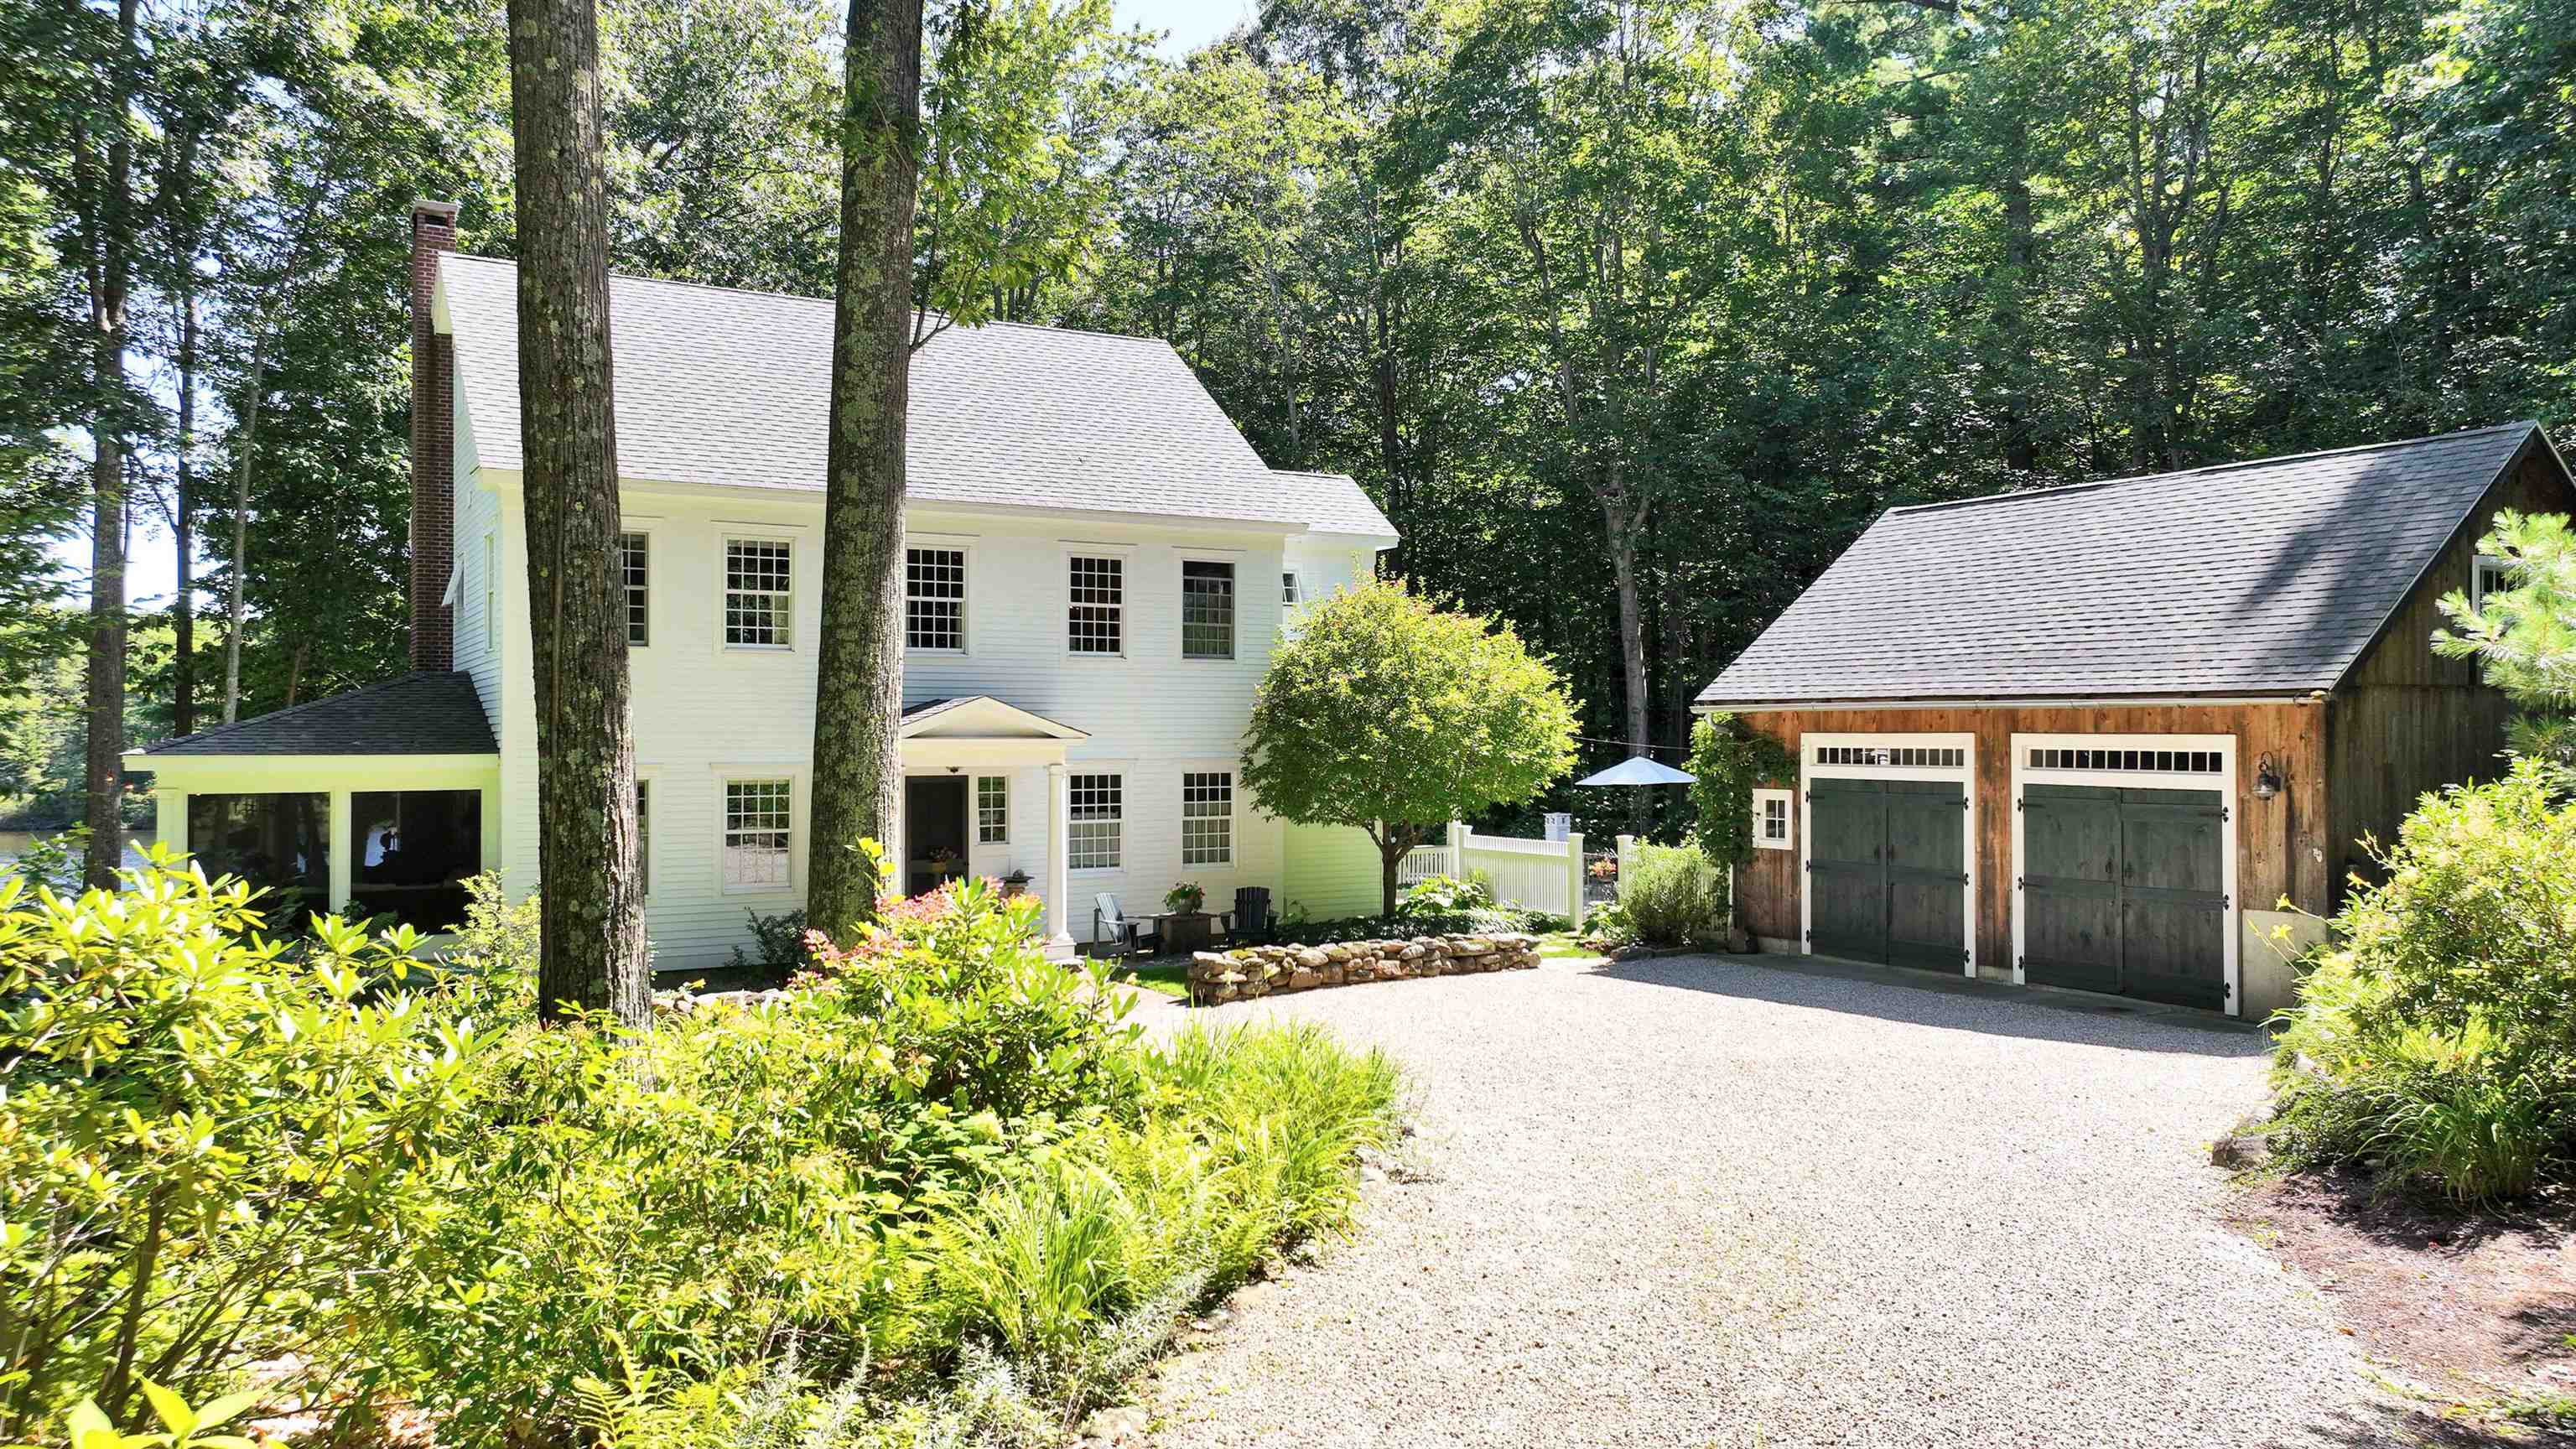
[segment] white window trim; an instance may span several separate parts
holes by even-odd
[[[791,655],[797,651],[800,634],[799,601],[806,564],[798,539],[789,533],[732,527],[718,533],[714,562],[714,638],[719,653],[742,655]],[[730,593],[729,552],[734,543],[780,544],[788,548],[789,574],[786,597],[787,643],[750,644],[730,642],[727,637],[727,600]]]
[[[620,535],[634,535],[643,541],[645,584],[645,639],[641,644],[629,639],[629,650],[649,649],[661,635],[658,603],[662,590],[658,585],[661,571],[655,556],[654,529],[635,526],[634,520],[621,520]],[[624,578],[623,548],[621,540],[619,563],[621,604],[629,587]]]
[[[2219,794],[2222,805],[2222,882],[2227,905],[2221,931],[2226,989],[2225,1015],[2241,1012],[2240,947],[2242,904],[2239,898],[2237,816],[2241,801],[2240,754],[2236,735],[2016,734],[2010,736],[2010,784],[2012,807],[2012,980],[2023,985],[2026,917],[2023,884],[2025,853],[2023,791],[2027,782],[2180,790]],[[2222,768],[2217,774],[2131,770],[2032,769],[2026,764],[2032,749],[2162,750],[2216,752],[2222,756]]]
[[[977,597],[977,561],[972,540],[953,537],[915,534],[904,537],[906,578],[904,624],[906,632],[904,651],[907,656],[930,658],[964,658],[972,656],[978,635],[974,611]],[[964,644],[955,648],[916,647],[909,643],[909,551],[913,549],[930,549],[960,553],[963,572],[962,595],[960,601],[959,628]]]
[[[645,815],[638,823],[638,846],[642,864],[639,873],[639,888],[643,895],[650,897],[655,863],[655,854],[651,848],[654,836],[653,821],[661,817],[665,804],[659,770],[639,766],[636,772],[636,782],[643,789],[647,802]]]
[[[1800,744],[1802,768],[1801,804],[1794,827],[1800,864],[1800,940],[1802,953],[1812,936],[1812,891],[1808,888],[1812,826],[1812,794],[1802,782],[1820,777],[1954,781],[1961,784],[1966,807],[1963,825],[1964,890],[1963,975],[1973,979],[1977,972],[1978,812],[1975,735],[1966,733],[1818,733],[1803,734]],[[1963,753],[1960,767],[1819,764],[1819,751],[1837,747],[1878,747],[1959,748]]]
[[[1242,822],[1242,786],[1235,762],[1211,762],[1200,764],[1184,762],[1179,769],[1179,812],[1175,820],[1181,870],[1233,870],[1240,865]],[[1188,814],[1187,776],[1193,774],[1222,774],[1228,777],[1227,811],[1223,817],[1227,822],[1227,844],[1225,860],[1192,862],[1188,859],[1187,824],[1193,818],[1212,819],[1216,816],[1193,817]]]
[[[2474,609],[2481,608],[2488,593],[2508,590],[2511,586],[2505,574],[2510,562],[2499,556],[2484,553],[2473,556],[2468,593],[2470,605]],[[2489,570],[2494,570],[2497,580],[2492,584],[2488,583],[2487,577]]]
[[[803,771],[755,764],[717,764],[710,768],[715,781],[712,817],[714,877],[719,896],[753,898],[790,896],[802,891],[804,874],[802,863],[807,833],[807,795]],[[726,793],[727,785],[783,781],[789,786],[789,843],[786,881],[778,884],[734,884],[727,879],[725,852],[728,835]]]
[[[1008,846],[1011,837],[1013,806],[1009,772],[1003,771],[979,771],[970,777],[970,807],[974,813],[973,827],[975,835],[974,844]],[[1002,787],[1002,812],[1001,833],[998,838],[985,838],[982,814],[982,782],[987,779],[999,780]]]
[[[1752,791],[1752,844],[1759,849],[1786,851],[1796,848],[1796,791],[1791,789],[1757,788]],[[1775,840],[1766,837],[1764,830],[1767,806],[1774,803],[1782,806],[1785,829],[1782,838]]]
[[[1132,793],[1126,788],[1135,778],[1135,772],[1125,763],[1069,762],[1066,771],[1066,851],[1065,870],[1068,877],[1092,879],[1124,876],[1128,870],[1126,846],[1131,838],[1125,828],[1133,818],[1127,807],[1132,801]],[[1072,815],[1074,782],[1080,776],[1114,776],[1120,781],[1119,832],[1119,859],[1116,865],[1076,867],[1073,863],[1074,854],[1073,831],[1077,822]]]
[[[1054,624],[1058,634],[1057,649],[1060,656],[1073,661],[1122,661],[1134,654],[1136,642],[1138,563],[1136,546],[1066,541],[1062,547],[1056,584],[1057,607]],[[1077,558],[1117,559],[1121,562],[1120,649],[1116,651],[1075,651],[1071,645],[1072,561]]]

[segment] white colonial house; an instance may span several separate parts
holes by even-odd
[[[1165,341],[998,323],[937,332],[912,359],[900,861],[908,891],[954,871],[1027,881],[1059,950],[1090,937],[1097,894],[1152,911],[1173,883],[1195,881],[1220,908],[1244,885],[1322,916],[1375,907],[1375,852],[1360,831],[1293,827],[1262,814],[1240,786],[1237,760],[1257,680],[1302,603],[1369,576],[1395,531],[1349,477],[1268,469]],[[615,392],[648,925],[661,969],[714,965],[746,938],[746,912],[781,913],[802,904],[808,852],[831,302],[616,276],[611,284]],[[514,893],[537,885],[536,774],[512,264],[453,253],[453,206],[423,202],[414,213],[412,674],[134,752],[129,766],[153,772],[162,838],[311,906],[355,904],[437,927],[455,916],[465,876],[496,869]]]

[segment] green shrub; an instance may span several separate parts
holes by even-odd
[[[2559,1166],[2576,1119],[2576,835],[2576,815],[2555,805],[2542,767],[2524,761],[2504,780],[2427,796],[2383,857],[2384,883],[2360,888],[2335,920],[2332,947],[2319,953],[2278,1023],[2281,1141],[2296,1161],[2374,1161],[2391,1183],[2425,1181],[2460,1199],[2481,1199],[2526,1193]]]
[[[1495,902],[1490,881],[1480,873],[1472,873],[1464,879],[1443,874],[1427,877],[1404,889],[1399,898],[1397,912],[1399,916],[1427,915],[1438,916],[1453,915],[1493,906]]]
[[[1165,1341],[1180,1306],[1297,1240],[1348,1223],[1359,1148],[1387,1140],[1396,1080],[1383,1057],[1348,1053],[1309,1027],[1141,1043],[1103,972],[1044,961],[1033,904],[972,881],[905,903],[778,1000],[666,1008],[643,1034],[601,1020],[541,1029],[531,1014],[534,911],[482,881],[448,969],[431,975],[333,920],[295,953],[257,941],[258,914],[240,886],[165,869],[74,904],[0,883],[6,1046],[0,1062],[0,1392],[14,1437],[31,1437],[91,1392],[120,1427],[144,1426],[143,1377],[199,1397],[258,1361],[299,1354],[309,1381],[280,1386],[337,1407],[342,1439],[379,1433],[377,1404],[416,1404],[446,1442],[757,1443],[815,1442],[793,1425],[829,1425],[832,1444],[1027,1437],[1093,1402]]]
[[[63,898],[13,875],[0,879],[0,1232],[0,1435],[26,1432],[91,1392],[112,1420],[133,1421],[143,1379],[195,1399],[218,1392],[250,1362],[294,1354],[323,1374],[365,1371],[340,1326],[373,1313],[380,1287],[471,1178],[453,1148],[496,1024],[513,1013],[470,979],[424,992],[408,931],[374,939],[327,919],[294,952],[262,938],[266,923],[247,889],[157,856],[121,889]]]
[[[808,925],[805,911],[801,907],[777,914],[765,915],[746,908],[747,928],[753,938],[754,951],[748,954],[739,943],[731,948],[727,964],[730,969],[741,970],[757,966],[780,972],[792,972],[805,969],[811,964],[812,956],[807,944]]]
[[[1729,909],[1724,878],[1694,846],[1638,845],[1615,908],[1598,912],[1592,928],[1606,939],[1629,940],[1660,946],[1723,944]]]

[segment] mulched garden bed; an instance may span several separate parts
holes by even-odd
[[[2564,1193],[2498,1209],[2466,1208],[2404,1194],[2376,1194],[2363,1173],[2339,1170],[2250,1179],[2230,1213],[2231,1224],[2319,1287],[2343,1326],[2404,1402],[2400,1438],[2438,1446],[2507,1445],[2576,1446],[2576,1194]]]

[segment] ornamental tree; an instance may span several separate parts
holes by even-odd
[[[1547,660],[1532,654],[1508,627],[1475,615],[1444,610],[1397,584],[1377,581],[1318,601],[1302,614],[1297,632],[1276,650],[1257,693],[1241,762],[1241,780],[1264,811],[1298,824],[1352,826],[1370,835],[1381,855],[1382,911],[1394,913],[1399,860],[1443,822],[1530,799],[1574,763],[1574,708],[1563,683]]]

